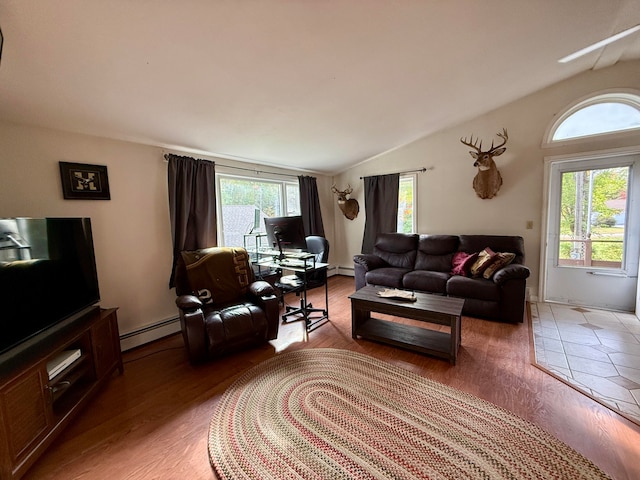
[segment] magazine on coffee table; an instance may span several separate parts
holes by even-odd
[[[409,301],[416,301],[417,299],[414,292],[405,290],[395,289],[385,289],[376,293],[377,295],[384,298],[390,298]]]

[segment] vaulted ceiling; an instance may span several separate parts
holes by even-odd
[[[439,130],[474,117],[588,69],[606,67],[619,61],[640,58],[640,33],[635,34],[565,65],[557,59],[640,23],[640,1],[634,0],[103,0],[1,0],[0,25],[5,39],[0,66],[0,119],[15,122],[132,141],[198,154],[207,154],[320,173],[331,174]]]

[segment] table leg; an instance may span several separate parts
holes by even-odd
[[[367,310],[363,310],[357,307],[357,303],[352,300],[352,338],[355,339],[357,338],[357,331],[360,326],[368,320],[370,319],[371,312]]]
[[[451,316],[451,342],[450,363],[455,365],[460,344],[461,344],[461,316]]]

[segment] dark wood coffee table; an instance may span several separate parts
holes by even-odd
[[[461,314],[464,303],[464,299],[416,292],[416,301],[399,300],[381,297],[376,294],[385,288],[367,285],[350,296],[352,308],[352,338],[360,337],[448,359],[455,366],[459,346],[461,342]],[[437,331],[419,326],[401,324],[388,320],[375,319],[370,316],[374,312],[417,320],[434,324],[450,326],[450,333]]]

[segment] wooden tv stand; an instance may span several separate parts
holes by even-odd
[[[19,479],[98,391],[115,371],[123,372],[123,368],[116,312],[114,308],[97,310],[68,328],[58,335],[53,335],[38,344],[37,353],[31,355],[16,368],[0,374],[0,479]],[[50,379],[46,364],[62,352],[74,351],[80,349],[80,356]]]

